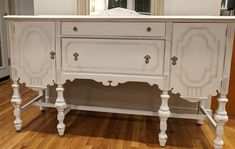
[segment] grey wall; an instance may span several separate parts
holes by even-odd
[[[33,15],[34,13],[34,0],[9,0],[10,14],[17,15]]]

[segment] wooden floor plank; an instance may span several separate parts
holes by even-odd
[[[24,148],[29,149],[67,149],[109,149],[154,149],[161,148],[158,143],[159,123],[158,118],[150,117],[115,114],[105,113],[89,112],[71,111],[65,118],[66,129],[65,134],[63,137],[58,136],[56,127],[57,123],[56,115],[57,111],[54,109],[48,109],[44,112],[40,112],[38,107],[31,108],[22,114],[23,124],[23,128],[21,132],[16,132],[13,123],[13,109],[10,101],[12,93],[11,85],[11,81],[0,83],[0,135],[0,149],[20,149]],[[200,126],[197,126],[195,121],[191,120],[173,119],[169,119],[167,132],[168,136],[168,141],[165,148],[175,149],[202,148],[213,148],[214,130],[206,123]],[[225,144],[224,149],[231,149],[235,147],[235,120],[230,120],[225,127],[225,134],[224,138]],[[36,96],[38,94],[21,85],[20,90],[24,103],[28,101],[31,98]]]

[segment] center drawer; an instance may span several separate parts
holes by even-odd
[[[164,40],[133,40],[111,39],[96,39],[62,38],[62,67],[63,71],[70,71],[90,73],[90,72],[95,73],[123,74],[142,75],[154,75],[154,76],[163,74],[164,52]]]
[[[67,35],[96,36],[165,36],[165,23],[157,22],[142,22],[144,23],[138,22],[62,22],[61,25],[61,32],[63,35]]]

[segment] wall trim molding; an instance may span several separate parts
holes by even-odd
[[[90,0],[77,0],[77,14],[80,15],[89,15],[90,13]]]
[[[150,13],[152,15],[164,15],[164,0],[151,0],[151,4]]]

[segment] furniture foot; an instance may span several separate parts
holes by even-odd
[[[55,102],[55,107],[56,107],[58,112],[57,117],[59,124],[58,122],[57,129],[60,136],[64,135],[65,127],[65,125],[63,121],[64,121],[65,116],[65,112],[64,112],[67,105],[66,104],[65,100],[63,96],[63,93],[64,89],[62,85],[58,85],[58,87],[56,89],[58,96],[57,94],[56,104]]]
[[[13,95],[11,101],[12,105],[13,103],[14,110],[14,114],[15,118],[14,123],[16,130],[16,131],[20,131],[22,127],[22,121],[20,117],[21,115],[21,109],[20,104],[21,106],[22,101],[19,91],[19,85],[17,81],[13,81],[12,87],[13,89]]]
[[[43,90],[42,89],[38,91],[38,94],[42,96],[43,99]],[[45,108],[41,106],[39,107],[40,111],[43,111],[41,112],[45,111]],[[42,99],[40,99],[39,102],[42,102]]]
[[[198,126],[203,125],[204,121],[205,120],[197,120],[197,124]]]
[[[159,134],[159,140],[160,146],[165,146],[167,140],[167,136],[166,132],[167,128],[167,120],[171,113],[170,112],[168,105],[168,100],[170,96],[168,95],[168,91],[163,91],[163,93],[161,95],[161,99],[162,99],[160,108],[158,112],[160,120],[160,130],[161,132]]]
[[[228,120],[228,118],[227,113],[225,107],[226,109],[226,104],[228,101],[227,97],[225,96],[227,95],[221,95],[217,98],[218,102],[218,107],[216,112],[214,118],[217,124],[216,129],[216,136],[214,142],[214,148],[217,149],[222,149],[224,144],[224,142],[222,138],[224,131],[224,125]]]

